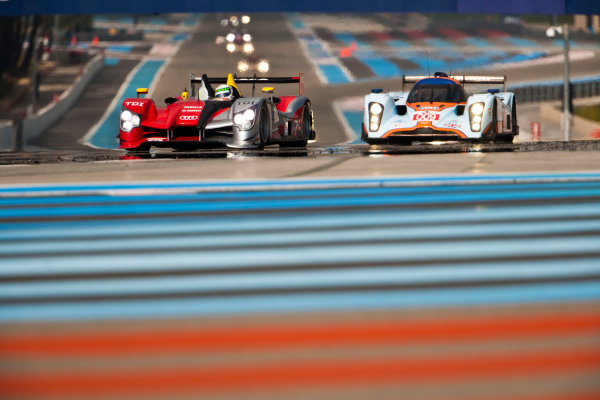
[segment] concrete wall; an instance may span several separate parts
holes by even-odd
[[[103,67],[105,62],[103,54],[98,54],[86,65],[81,74],[72,86],[61,94],[58,101],[50,104],[40,110],[35,116],[28,118],[23,121],[23,142],[27,143],[37,139],[41,134],[49,128],[65,114],[76,102],[81,96],[86,88],[95,76]]]
[[[72,86],[61,94],[57,102],[49,104],[40,110],[35,116],[27,118],[23,121],[22,130],[22,137],[15,140],[16,131],[13,128],[11,121],[0,121],[0,151],[6,151],[13,150],[16,142],[25,143],[36,140],[42,133],[48,129],[66,113],[75,103],[98,72],[104,67],[105,63],[104,54],[98,54],[86,64],[81,73]]]

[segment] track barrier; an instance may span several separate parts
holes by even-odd
[[[510,91],[514,92],[519,103],[538,102],[562,100],[563,96],[563,84],[562,83],[540,84],[509,88]],[[573,98],[580,98],[600,96],[600,78],[596,77],[588,80],[580,80],[575,82],[571,82],[572,94]]]
[[[531,123],[531,141],[534,142],[539,142],[541,139],[541,126],[540,122],[536,121],[535,121]]]

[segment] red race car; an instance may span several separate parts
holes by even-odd
[[[120,130],[119,134],[120,148],[132,151],[147,151],[152,146],[179,148],[190,148],[199,147],[205,144],[221,144],[235,148],[259,148],[271,144],[278,144],[282,147],[291,146],[306,146],[308,140],[315,140],[313,113],[309,99],[302,94],[303,89],[302,74],[295,77],[236,77],[230,74],[225,78],[209,78],[205,75],[198,79],[192,74],[190,80],[190,91],[184,90],[180,96],[165,98],[166,107],[158,109],[151,98],[141,98],[140,95],[149,93],[147,89],[137,89],[138,98],[128,98],[123,101],[120,116]],[[262,96],[258,97],[253,96],[257,86],[276,84],[298,84],[298,95],[275,96],[273,86],[262,87]],[[252,84],[252,97],[243,97],[237,84]],[[215,89],[211,84],[220,84]]]

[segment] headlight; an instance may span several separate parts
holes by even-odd
[[[484,109],[484,107],[483,103],[476,103],[471,106],[471,110],[473,114],[482,114]]]
[[[256,114],[255,110],[251,109],[247,109],[242,112],[235,114],[233,120],[235,125],[239,126],[243,130],[249,130],[253,125]]]
[[[228,43],[226,46],[226,50],[231,53],[233,53],[236,49],[236,45],[232,43]]]
[[[133,114],[128,110],[123,110],[121,114],[121,120],[124,121],[130,121],[132,117]]]
[[[470,120],[471,126],[471,131],[475,132],[479,132],[481,129],[481,124],[483,115],[485,108],[484,103],[475,103],[470,106],[469,111]]]
[[[122,131],[129,132],[134,128],[139,127],[141,120],[139,115],[130,111],[126,109],[122,109],[120,117],[121,122],[120,126]]]
[[[238,71],[243,72],[247,72],[249,69],[249,65],[246,61],[242,60],[238,62],[237,67]]]
[[[254,120],[255,115],[255,111],[252,109],[246,109],[248,110],[244,111],[243,115],[245,119],[251,121],[249,120]]]
[[[252,43],[245,43],[243,46],[243,52],[246,54],[250,54],[254,51],[254,47]]]
[[[231,33],[229,33],[226,37],[227,42],[233,42],[235,39],[235,34]]]
[[[378,103],[371,103],[370,108],[371,113],[375,114],[379,114],[383,111],[383,107]]]
[[[243,41],[246,42],[250,42],[252,39],[251,35],[247,33],[243,35]]]
[[[265,73],[269,72],[270,67],[269,62],[265,60],[261,60],[258,64],[258,68],[259,72],[264,73]]]
[[[373,132],[379,129],[381,123],[381,119],[384,108],[380,103],[373,102],[368,105],[369,115],[369,130]]]

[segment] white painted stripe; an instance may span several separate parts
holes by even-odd
[[[71,281],[31,282],[22,283],[18,282],[0,284],[0,299],[5,300],[23,298],[94,296],[99,295],[105,296],[125,294],[162,294],[188,292],[196,293],[226,291],[338,287],[351,286],[429,284],[442,283],[466,283],[478,281],[577,277],[600,273],[600,257],[589,259],[573,259],[568,261],[569,267],[565,268],[565,260],[519,262],[462,264],[454,265],[438,265],[422,267],[372,268],[270,272],[215,275],[139,278],[77,280]]]
[[[227,246],[232,249],[250,246],[279,246],[315,243],[322,245],[337,242],[352,242],[359,243],[365,241],[373,242],[395,240],[429,239],[433,237],[437,240],[461,238],[457,245],[476,245],[477,242],[470,242],[469,238],[475,239],[491,235],[509,238],[514,235],[563,234],[582,233],[600,230],[600,220],[584,221],[529,222],[525,224],[514,223],[510,224],[492,223],[476,225],[406,227],[394,227],[356,228],[348,227],[344,230],[331,231],[316,227],[312,230],[299,232],[290,231],[283,233],[279,232],[271,233],[254,232],[250,234],[230,232],[222,233],[214,233],[209,236],[204,235],[179,237],[175,236],[153,237],[149,238],[111,239],[80,240],[76,238],[67,240],[44,242],[0,242],[0,256],[8,254],[12,256],[19,254],[33,256],[39,253],[68,253],[84,251],[95,252],[105,252],[125,250],[143,252],[147,250],[173,250],[189,248],[210,250],[216,246]],[[257,227],[261,225],[260,221],[255,221]]]
[[[376,211],[367,209],[351,213],[347,212],[341,213],[334,211],[317,215],[282,215],[274,216],[266,215],[239,217],[221,216],[217,218],[213,217],[156,219],[148,219],[138,220],[133,223],[115,223],[115,221],[83,221],[15,224],[4,224],[0,229],[0,239],[5,240],[63,238],[77,237],[81,238],[103,236],[109,238],[114,235],[138,235],[150,232],[166,236],[179,233],[189,234],[196,233],[233,234],[251,230],[301,229],[314,228],[314,230],[344,227],[350,228],[363,224],[380,225],[382,229],[391,224],[439,224],[448,223],[465,224],[482,221],[502,221],[507,219],[600,216],[600,203],[565,205],[537,205],[514,207],[479,208],[475,209],[447,207],[443,210]]]
[[[266,267],[290,267],[298,265],[330,264],[342,266],[346,263],[415,262],[476,258],[543,256],[549,257],[569,254],[592,253],[597,252],[600,236],[590,236],[569,240],[562,238],[532,239],[524,241],[520,239],[494,240],[485,240],[459,247],[454,243],[368,244],[335,245],[323,247],[277,248],[216,251],[181,251],[173,253],[142,254],[105,254],[92,257],[84,256],[70,256],[14,258],[6,257],[0,260],[0,277],[12,276],[16,274],[22,276],[33,276],[41,274],[97,273],[151,271],[222,269]]]

